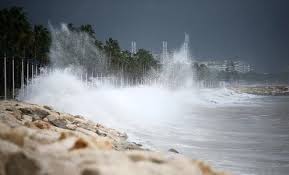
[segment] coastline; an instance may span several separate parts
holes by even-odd
[[[289,96],[289,86],[281,85],[280,86],[274,85],[264,85],[262,86],[250,86],[232,87],[231,89],[239,93],[245,93],[254,95],[269,96]]]
[[[17,101],[0,101],[0,174],[7,175],[17,174],[44,175],[56,174],[89,175],[124,174],[184,174],[223,175],[228,173],[222,172],[218,172],[202,161],[189,159],[175,151],[171,151],[166,153],[155,152],[142,148],[142,146],[136,143],[127,141],[127,135],[114,129],[108,128],[98,123],[88,120],[83,116],[61,113],[48,106],[44,106]]]

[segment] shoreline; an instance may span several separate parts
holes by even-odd
[[[48,106],[44,106],[17,101],[0,101],[0,174],[6,175],[19,174],[43,175],[62,174],[82,175],[133,174],[184,174],[223,175],[228,173],[222,172],[218,172],[202,161],[189,159],[182,155],[173,149],[166,153],[156,152],[142,148],[142,145],[127,140],[127,135],[116,130],[91,121],[82,116],[65,113],[61,113]]]
[[[261,85],[257,86],[245,86],[235,87],[229,88],[239,93],[245,93],[254,95],[267,96],[289,96],[289,86],[283,85]]]

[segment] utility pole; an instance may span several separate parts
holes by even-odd
[[[38,65],[36,63],[35,68],[35,75],[37,78],[38,74]]]
[[[29,78],[29,61],[27,59],[27,64],[26,77],[26,84],[28,84]]]
[[[33,80],[34,76],[33,78],[34,74],[34,61],[32,59],[31,70],[32,73],[31,78],[31,82],[33,85]]]

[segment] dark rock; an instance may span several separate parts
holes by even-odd
[[[45,110],[38,108],[19,108],[19,110],[23,113],[21,114],[28,115],[29,115],[33,117],[33,120],[37,120],[42,119],[49,115],[49,114],[50,113]]]
[[[108,135],[106,133],[97,129],[96,130],[96,134],[100,135],[98,136],[102,136],[106,137]]]
[[[180,153],[176,150],[172,148],[167,151],[171,152],[179,154],[177,153]]]
[[[42,119],[48,116],[49,114],[50,113],[45,110],[39,108],[35,108],[33,111],[34,114],[38,116]]]
[[[11,112],[11,114],[17,118],[19,120],[23,119],[22,118],[22,115],[20,111],[16,108],[14,107],[9,107],[11,108],[7,108],[4,110]]]
[[[143,145],[135,142],[131,142],[137,146],[141,147]]]
[[[160,159],[155,158],[151,158],[150,161],[156,164],[161,164],[165,163],[165,161]]]
[[[19,108],[19,110],[23,113],[21,114],[30,115],[32,114],[32,109],[30,108]]]
[[[129,159],[134,162],[144,161],[147,159],[142,155],[132,154],[127,157],[131,158]]]
[[[141,146],[138,145],[140,144],[132,143],[125,143],[124,146],[125,149],[128,150],[142,150]]]
[[[7,163],[6,161],[5,169],[6,175],[36,175],[40,173],[40,168],[36,161],[27,157],[24,153],[20,152],[19,152],[9,156]]]
[[[84,117],[79,115],[76,115],[73,117],[81,119],[86,119]]]
[[[45,105],[42,107],[48,110],[53,110],[53,108],[49,106]]]
[[[82,175],[100,175],[99,169],[98,171],[96,168],[92,169],[87,169],[89,168],[85,169],[84,169],[81,174]]]
[[[13,111],[13,109],[11,108],[7,108],[4,110],[9,111]]]
[[[64,119],[57,119],[49,122],[51,122],[51,123],[57,127],[65,129],[68,129],[66,126],[68,122]]]

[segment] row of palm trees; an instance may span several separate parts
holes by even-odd
[[[36,64],[48,64],[48,56],[51,39],[50,38],[50,34],[47,28],[42,25],[32,25],[28,20],[27,15],[22,8],[18,7],[12,7],[10,8],[5,8],[0,10],[0,76],[0,80],[1,84],[0,89],[0,96],[3,96],[4,86],[3,87],[4,77],[4,72],[6,72],[6,80],[8,95],[11,94],[12,86],[16,88],[20,88],[21,84],[21,77],[22,65],[25,64],[25,75],[32,76],[32,72],[27,70],[31,70],[32,65],[36,73]],[[27,82],[27,76],[25,76],[25,82]],[[26,68],[28,63],[29,69]],[[2,57],[6,57],[5,61]],[[6,67],[4,68],[4,63],[5,62]],[[15,82],[14,84],[11,82]]]
[[[0,9],[0,75],[4,75],[4,70],[3,66],[4,61],[3,57],[6,57],[7,63],[6,72],[8,72],[7,79],[9,80],[7,85],[9,89],[12,84],[10,81],[12,76],[12,60],[15,60],[15,76],[16,88],[20,88],[22,61],[25,63],[25,75],[26,73],[26,64],[33,65],[42,65],[44,66],[49,64],[49,51],[52,41],[52,36],[49,30],[44,25],[34,25],[29,22],[27,14],[22,7],[12,7],[8,8]],[[117,40],[110,38],[103,42],[96,39],[95,32],[92,26],[88,24],[79,26],[77,27],[72,24],[68,24],[68,28],[72,31],[77,32],[86,32],[94,41],[95,47],[101,51],[110,62],[110,69],[118,71],[118,69],[122,69],[126,75],[133,76],[137,78],[143,76],[144,72],[143,70],[147,70],[158,65],[158,61],[155,61],[151,53],[144,49],[139,49],[136,54],[132,54],[128,51],[121,48]],[[0,96],[3,91],[3,87],[1,83],[0,90]],[[0,76],[0,83],[5,81],[4,80],[3,76]],[[30,76],[32,72],[27,71]]]
[[[36,60],[43,64],[48,64],[48,55],[50,43],[51,41],[50,34],[47,28],[42,25],[31,25],[28,20],[26,14],[22,8],[18,7],[10,7],[12,8],[7,8],[0,10],[0,52],[1,56],[6,55],[7,57],[24,58],[30,58],[32,57],[38,59]]]
[[[115,40],[111,38],[109,38],[104,42],[101,41],[96,39],[95,32],[92,26],[88,24],[77,27],[70,23],[70,24],[67,25],[69,30],[76,32],[84,32],[88,34],[94,41],[95,46],[102,52],[105,54],[107,59],[109,59],[110,65],[110,69],[116,71],[121,71],[118,69],[121,69],[126,74],[130,76],[131,77],[142,77],[144,73],[148,72],[151,68],[157,68],[158,66],[158,61],[155,60],[152,54],[148,51],[144,49],[139,49],[136,54],[132,54],[127,50],[122,50],[117,40]]]
[[[0,10],[0,57],[6,55],[7,57],[24,58],[36,58],[40,63],[45,64],[49,63],[48,55],[51,42],[51,35],[48,29],[42,25],[32,25],[28,20],[27,15],[24,10],[20,7],[12,7]],[[150,52],[143,49],[138,50],[137,54],[133,55],[127,50],[122,50],[117,40],[110,38],[103,43],[99,40],[96,39],[95,32],[92,26],[88,24],[76,27],[72,24],[68,24],[68,28],[73,31],[84,32],[88,34],[95,42],[95,46],[102,51],[109,57],[111,58],[113,64],[119,65],[120,64],[128,66],[137,67],[137,65],[144,66],[148,68],[157,64]]]

